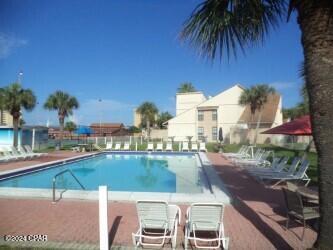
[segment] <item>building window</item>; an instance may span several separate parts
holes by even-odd
[[[213,110],[212,113],[212,120],[215,121],[217,120],[217,110]]]
[[[212,127],[212,140],[217,140],[217,127]]]
[[[204,128],[202,127],[198,127],[198,138],[199,140],[203,140],[204,138]]]
[[[203,121],[204,119],[204,112],[202,111],[198,111],[198,121]]]

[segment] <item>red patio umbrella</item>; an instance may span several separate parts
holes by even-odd
[[[279,126],[275,127],[263,132],[260,133],[262,134],[282,134],[286,135],[303,136],[308,136],[312,135],[312,131],[311,126],[310,117],[311,116],[308,115],[301,117],[292,121],[285,123]]]

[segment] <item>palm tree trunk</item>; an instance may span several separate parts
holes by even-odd
[[[64,118],[61,114],[59,117],[59,125],[60,125],[59,129],[60,133],[59,137],[60,141],[60,146],[61,146],[63,138],[64,122]]]
[[[259,127],[261,122],[262,116],[262,112],[260,109],[258,119],[256,126],[256,129],[254,139],[254,146],[256,146],[258,134]]]
[[[333,132],[332,128],[333,108],[332,95],[333,97],[333,21],[330,10],[331,0],[318,0],[314,1],[299,1],[296,7],[298,12],[298,20],[302,33],[302,44],[304,49],[305,63],[305,78],[309,95],[312,130],[314,140],[318,155],[318,176],[319,186],[320,212],[321,216],[318,236],[316,246],[321,249],[332,249],[333,245],[333,173]]]
[[[147,135],[149,139],[150,137],[150,121],[148,118],[146,123],[147,129]]]
[[[19,121],[20,117],[18,115],[18,117],[15,115],[13,115],[13,145],[16,149],[18,145],[18,137],[19,133],[18,135]]]

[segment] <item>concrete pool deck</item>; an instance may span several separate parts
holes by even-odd
[[[311,247],[315,240],[317,234],[311,229],[306,229],[304,240],[300,240],[302,228],[299,224],[292,223],[290,231],[284,228],[285,218],[285,206],[282,193],[279,187],[275,189],[265,187],[251,178],[245,171],[231,164],[218,154],[208,153],[208,157],[217,172],[234,199],[232,205],[226,206],[224,220],[226,235],[230,237],[230,249],[305,249]],[[34,243],[35,246],[47,246],[53,248],[98,249],[98,239],[99,235],[98,222],[98,201],[83,201],[63,200],[53,205],[49,200],[41,199],[18,199],[0,198],[0,236],[9,235],[48,234],[48,243]],[[116,202],[109,202],[109,236],[111,245],[132,248],[131,233],[137,230],[138,223],[134,203]],[[178,230],[177,249],[183,249],[183,239],[184,217]],[[187,205],[180,205],[184,216]],[[0,245],[10,244],[1,240]],[[29,245],[24,242],[20,244]]]

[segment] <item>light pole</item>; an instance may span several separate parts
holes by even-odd
[[[102,124],[102,107],[101,102],[102,104],[102,99],[97,100],[99,101],[100,105],[99,104],[100,108],[100,119],[99,124],[100,130],[99,130],[100,132],[101,138],[103,133],[102,132],[102,127],[101,129],[102,125],[101,122]]]
[[[22,82],[23,72],[24,71],[20,70],[17,77],[17,81],[20,85]]]

